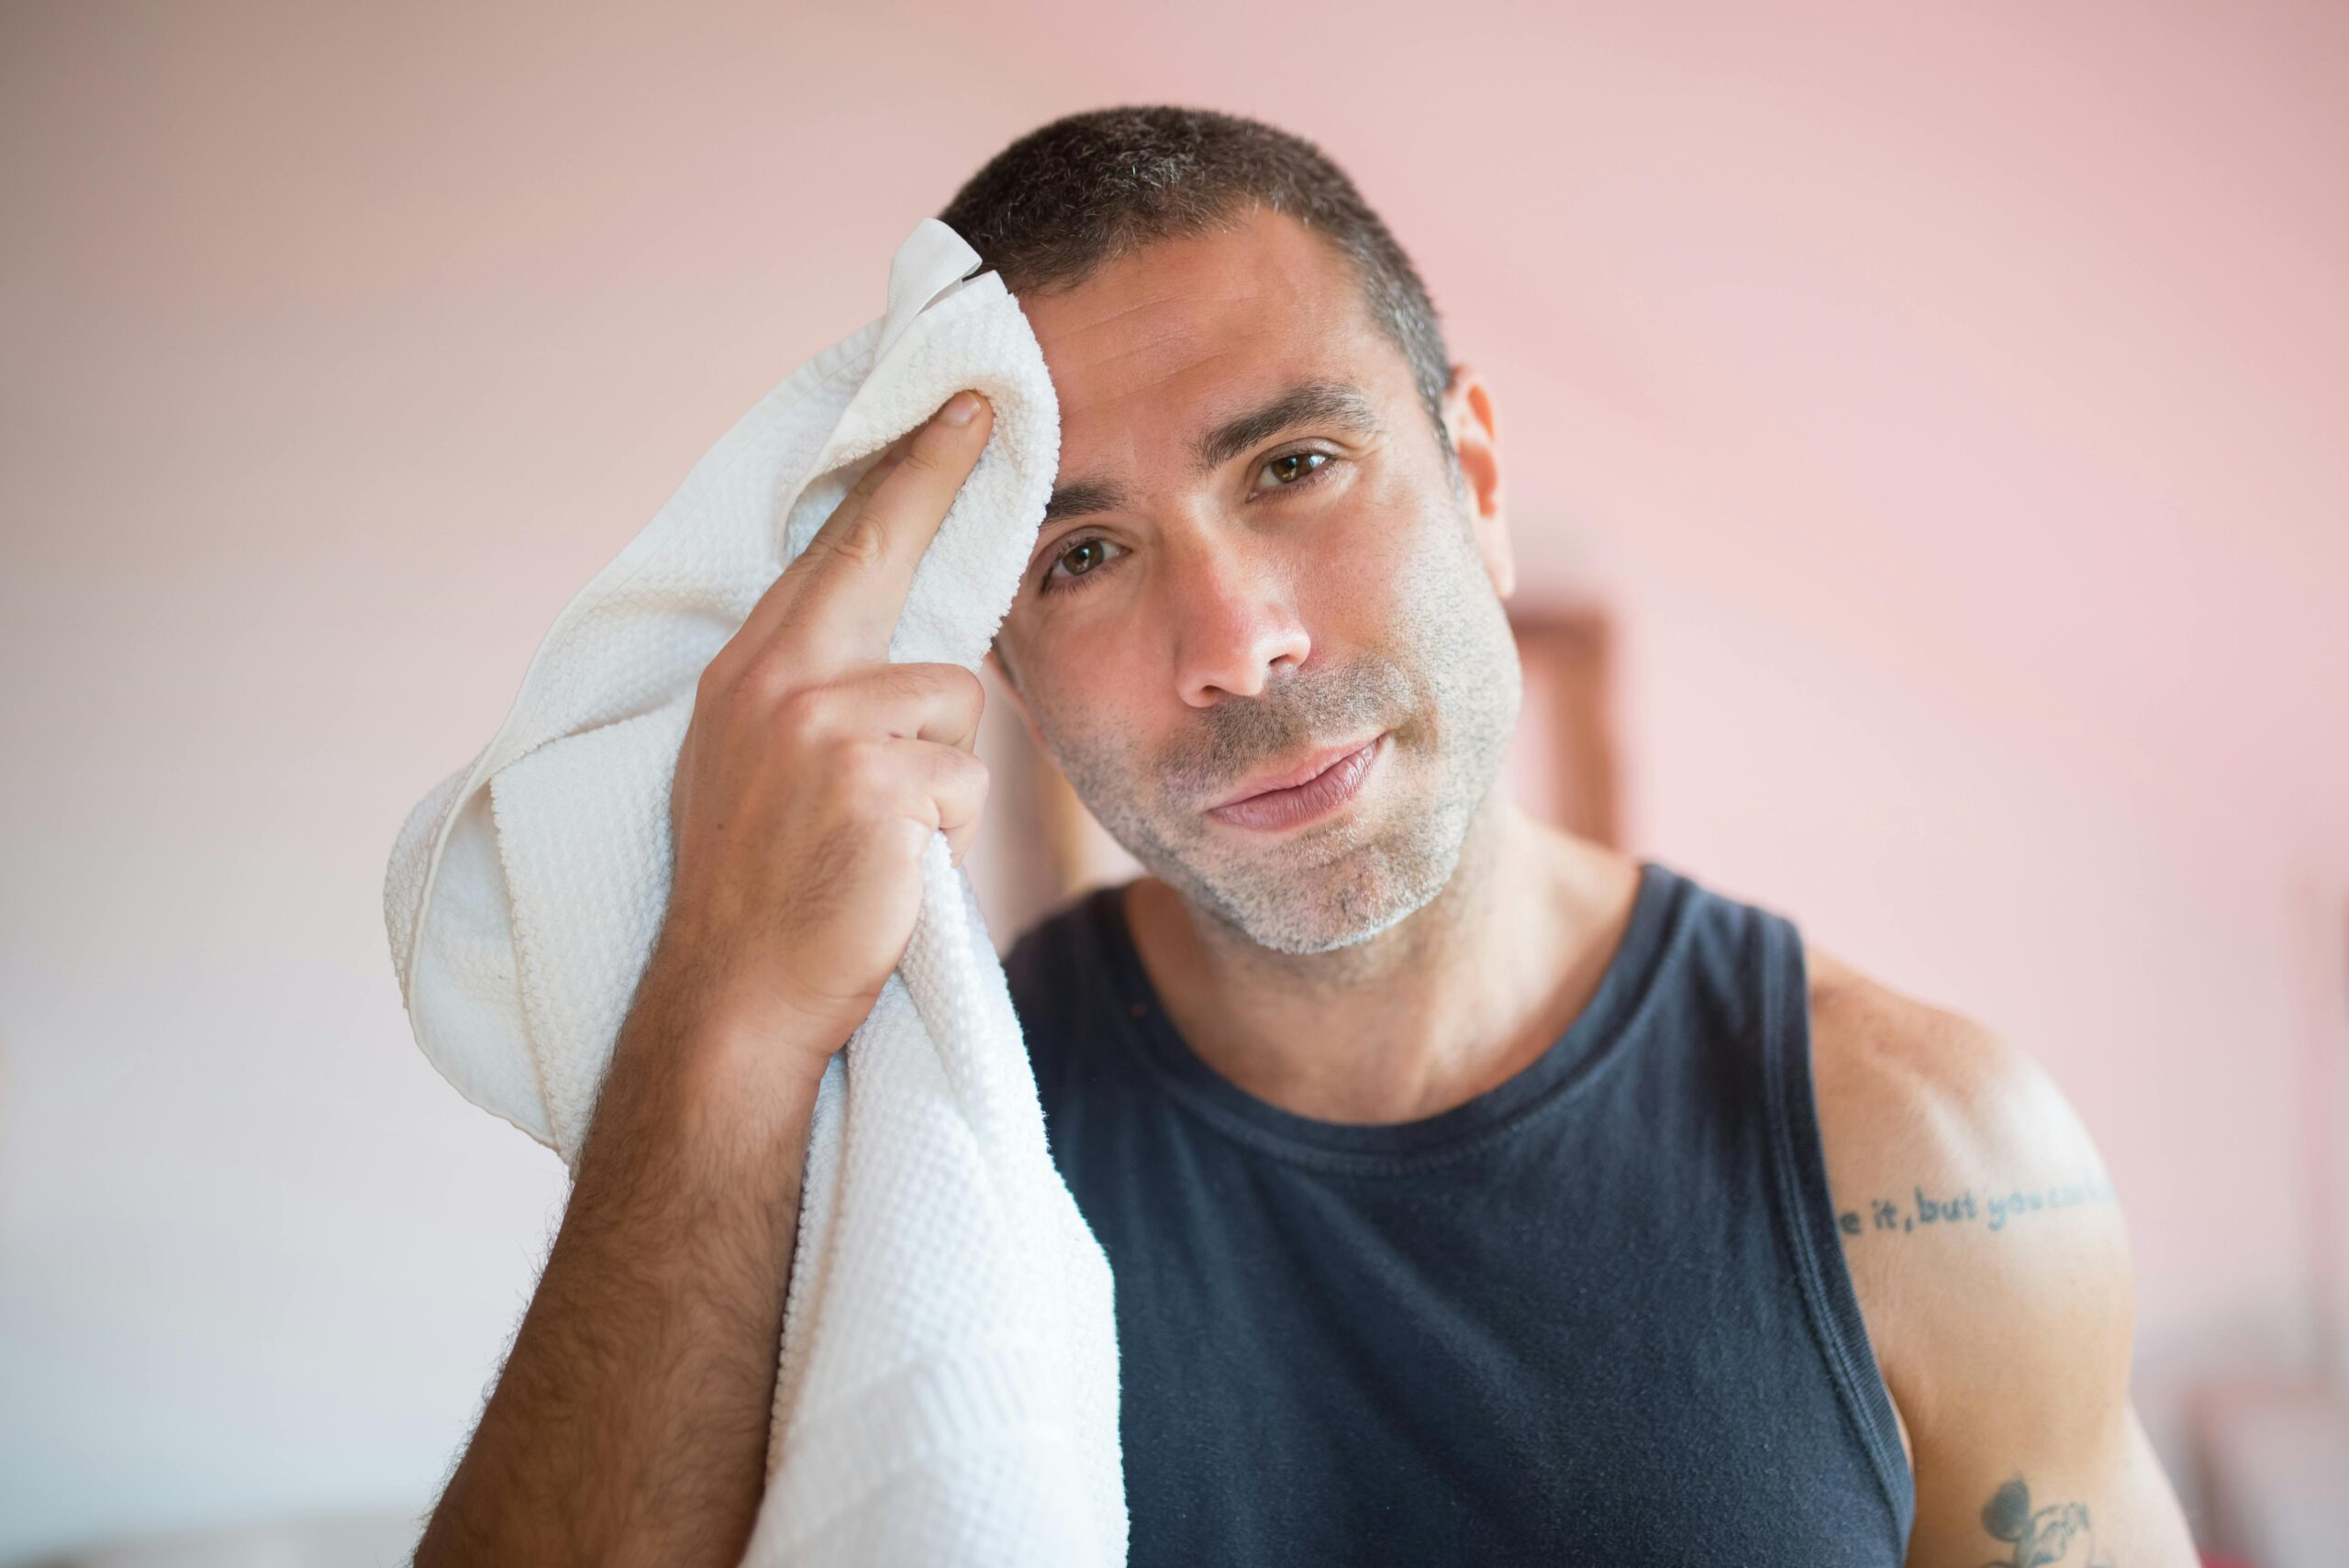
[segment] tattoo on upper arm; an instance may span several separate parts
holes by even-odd
[[[2075,1501],[2033,1508],[2028,1485],[2019,1474],[1998,1488],[1982,1510],[1981,1524],[1992,1538],[2009,1546],[2009,1555],[1986,1562],[1982,1568],[2041,1568],[2053,1564],[2087,1568],[2115,1568],[2111,1559],[2099,1552],[2087,1506]]]
[[[2091,1175],[2083,1180],[2039,1187],[1986,1191],[1978,1200],[1972,1186],[1954,1194],[1932,1195],[1917,1184],[1909,1206],[1895,1199],[1878,1198],[1868,1204],[1865,1221],[1861,1211],[1850,1210],[1839,1214],[1839,1229],[1846,1238],[1883,1231],[1902,1234],[1954,1225],[1977,1225],[1996,1233],[2025,1215],[2114,1202],[2114,1195],[2099,1175]]]

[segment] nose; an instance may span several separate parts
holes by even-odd
[[[1230,698],[1260,696],[1276,666],[1303,664],[1312,646],[1296,602],[1292,572],[1278,558],[1268,558],[1267,541],[1239,536],[1191,539],[1173,564],[1176,681],[1183,701],[1204,709]]]

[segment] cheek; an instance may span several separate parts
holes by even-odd
[[[1031,654],[1050,674],[1031,683],[1025,698],[1045,741],[1072,775],[1081,769],[1096,776],[1121,753],[1130,722],[1121,711],[1131,704],[1142,675],[1123,662],[1135,658],[1134,639],[1082,631],[1061,637]]]
[[[1305,550],[1295,582],[1308,629],[1342,648],[1376,647],[1392,641],[1428,569],[1437,520],[1416,517],[1408,504],[1370,505],[1355,511],[1341,525],[1323,530]]]

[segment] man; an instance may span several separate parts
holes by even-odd
[[[1346,178],[1308,143],[1246,119],[1158,107],[1071,116],[1006,149],[942,214],[1021,297],[1061,398],[1062,465],[1030,568],[991,653],[1031,734],[1150,875],[1076,898],[1024,932],[1007,959],[1059,1164],[1115,1270],[1132,1562],[2192,1563],[2185,1523],[2130,1403],[2131,1281],[2124,1232],[2091,1141],[2047,1079],[1990,1030],[1894,993],[1806,942],[1786,917],[1527,819],[1499,783],[1520,691],[1503,598],[1514,586],[1492,389],[1447,356],[1425,288]],[[869,1008],[910,936],[929,836],[968,846],[986,782],[972,751],[983,690],[967,670],[883,662],[914,564],[985,439],[989,412],[963,396],[869,473],[708,669],[678,768],[675,886],[535,1300],[417,1560],[734,1562],[753,1517],[814,1080]]]

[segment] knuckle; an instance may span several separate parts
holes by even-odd
[[[879,566],[886,558],[888,553],[888,531],[872,507],[864,507],[845,521],[830,541],[829,551],[833,558],[853,569],[867,570]]]
[[[736,666],[722,682],[721,690],[739,698],[753,700],[765,696],[779,695],[781,670],[772,647],[757,651]]]
[[[986,763],[974,753],[956,747],[941,747],[938,765],[946,784],[952,787],[983,793],[990,778]]]
[[[941,469],[953,448],[953,428],[930,426],[921,429],[907,450],[901,466],[921,475],[934,474]]]
[[[721,665],[714,664],[705,669],[697,684],[697,704],[707,709],[720,712],[739,707],[757,700],[762,667],[757,660]]]
[[[829,732],[836,703],[829,688],[818,684],[800,684],[773,691],[771,697],[771,706],[777,726],[794,734],[818,736]]]
[[[969,711],[984,703],[985,688],[978,676],[963,666],[949,662],[937,662],[918,666],[919,689],[926,697],[948,706],[956,711]]]
[[[889,750],[882,741],[869,737],[856,736],[841,739],[833,749],[829,772],[835,789],[844,793],[853,801],[879,802],[894,784],[895,765]]]

